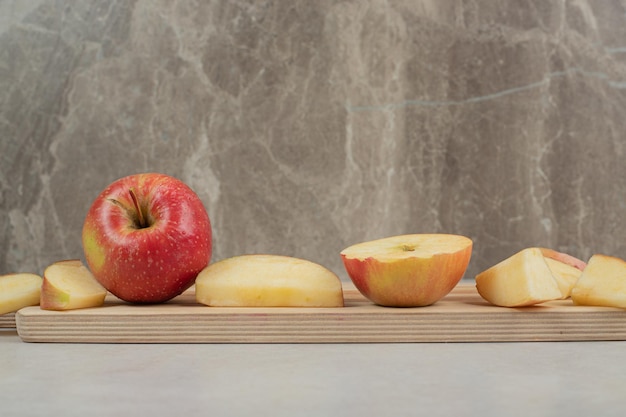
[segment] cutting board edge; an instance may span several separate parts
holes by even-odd
[[[360,304],[352,307],[326,308],[223,308],[202,306],[197,304],[144,309],[126,305],[114,305],[112,310],[101,309],[77,310],[69,312],[50,312],[30,307],[18,311],[15,316],[18,335],[24,342],[63,343],[409,343],[575,341],[626,340],[626,310],[603,307],[564,306],[557,303],[555,307],[529,307],[514,309],[486,305],[470,283],[459,286],[437,306],[402,309],[374,306],[348,287],[350,297],[360,297]],[[126,315],[109,315],[111,311],[134,312]],[[463,305],[469,293],[471,303]],[[456,306],[457,311],[445,308],[450,305]]]

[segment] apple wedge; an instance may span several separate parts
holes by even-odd
[[[447,295],[461,280],[468,266],[472,251],[473,240],[463,236],[448,234],[409,234],[389,237],[356,244],[344,249],[340,254],[348,275],[360,293],[374,303],[382,306],[397,307],[418,307],[431,305]]]
[[[561,292],[561,299],[566,299],[570,297],[571,291],[582,273],[582,271],[574,267],[551,258],[544,258]]]
[[[237,256],[219,261],[210,265],[200,272],[195,281],[196,301],[209,306],[232,307],[343,307],[343,292],[341,282],[338,276],[321,265],[305,260],[288,256],[255,254]]]
[[[572,289],[581,275],[586,266],[585,262],[568,254],[545,248],[540,248],[543,255],[558,285],[562,295],[560,299],[565,299],[570,297]]]
[[[581,276],[572,290],[571,297],[575,305],[587,305],[626,308],[626,261],[616,257],[599,254],[595,254],[590,259]]]
[[[540,248],[526,248],[482,272],[475,277],[477,291],[483,299],[494,305],[508,307],[519,307],[532,305],[562,298],[562,294],[550,268]]]
[[[30,273],[15,273],[0,276],[0,315],[15,312],[24,307],[30,306],[34,306],[39,304],[42,281],[42,277],[38,275]]]
[[[83,264],[80,260],[67,260],[57,262],[45,268],[40,300],[40,308],[46,310],[69,310],[101,306],[104,302],[107,291],[95,278],[92,274]]]

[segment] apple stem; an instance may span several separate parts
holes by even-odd
[[[139,226],[139,228],[143,228],[147,227],[147,224],[144,217],[143,213],[139,204],[138,199],[135,192],[133,188],[129,188],[129,193],[133,202],[137,215]]]

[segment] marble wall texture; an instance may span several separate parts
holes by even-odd
[[[451,0],[275,1],[93,0],[1,0],[0,5],[0,274],[20,270],[41,272],[47,264],[63,258],[83,258],[80,233],[86,211],[97,194],[114,179],[137,172],[158,171],[183,179],[201,196],[209,212],[214,230],[214,261],[239,254],[261,252],[298,256],[323,264],[347,280],[338,252],[352,243],[399,234],[434,232],[465,234],[474,240],[474,251],[466,279],[526,246],[549,246],[586,259],[597,252],[626,258],[626,0],[519,0],[499,1]]]

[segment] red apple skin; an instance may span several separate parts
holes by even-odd
[[[198,273],[209,264],[212,252],[212,233],[210,219],[202,202],[193,190],[180,180],[163,174],[145,173],[124,177],[110,184],[94,201],[85,218],[82,234],[83,247],[87,263],[95,278],[109,291],[122,300],[133,303],[162,303],[180,294],[193,284]],[[151,224],[144,228],[137,228],[137,216],[130,190],[134,192],[140,207]]]
[[[374,303],[382,306],[399,307],[418,307],[432,305],[452,291],[462,278],[468,266],[472,252],[472,245],[452,254],[439,254],[429,258],[410,258],[388,262],[382,262],[372,257],[361,260],[341,255],[346,271],[357,289],[367,298]]]
[[[583,261],[566,253],[556,251],[552,249],[546,248],[540,248],[541,252],[544,257],[553,259],[569,265],[574,267],[582,271],[586,268],[586,262]]]

